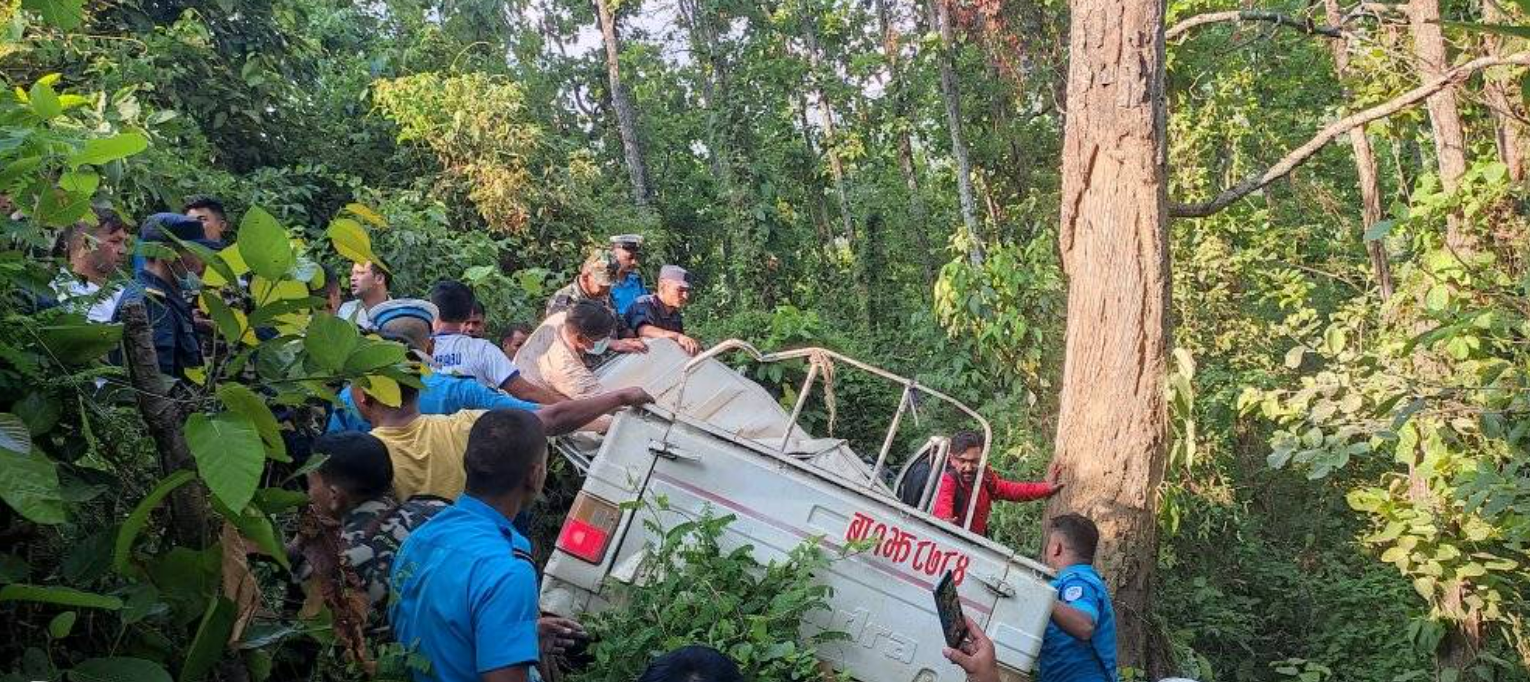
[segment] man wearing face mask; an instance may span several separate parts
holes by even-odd
[[[598,393],[602,390],[598,380],[583,361],[583,355],[598,356],[607,352],[616,323],[615,315],[602,304],[594,300],[580,300],[567,310],[548,317],[526,341],[514,359],[526,379],[574,398],[584,397]]]
[[[200,278],[206,265],[176,242],[195,243],[215,251],[223,247],[220,243],[205,238],[201,222],[180,214],[160,213],[149,216],[144,222],[140,235],[145,267],[135,273],[134,281],[123,294],[114,319],[119,322],[123,306],[141,301],[146,307],[161,372],[178,380],[184,379],[186,370],[203,365],[203,356],[196,331],[194,310],[187,298],[201,288]]]

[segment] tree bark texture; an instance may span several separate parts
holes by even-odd
[[[185,415],[180,403],[170,395],[175,389],[174,383],[161,374],[146,309],[141,302],[123,303],[120,311],[124,326],[124,356],[140,413],[158,451],[161,476],[168,476],[180,470],[195,470],[195,462],[184,437]],[[168,505],[171,535],[177,544],[192,548],[205,547],[212,537],[213,527],[210,519],[208,502],[200,485],[183,485],[170,494]]]
[[[969,250],[969,260],[974,266],[982,262],[982,252],[972,180],[972,168],[969,154],[963,135],[959,87],[953,63],[953,53],[955,49],[954,32],[951,25],[948,0],[927,0],[926,6],[930,24],[940,34],[941,48],[937,56],[940,78],[940,88],[945,108],[952,151],[957,167],[957,184],[961,215],[972,244]]]
[[[920,192],[920,186],[914,160],[908,113],[908,97],[900,59],[898,35],[889,4],[893,0],[876,0],[876,8],[881,30],[884,55],[888,64],[896,142],[896,159],[909,199],[910,216],[926,287],[933,287],[935,280],[934,254],[927,232],[929,228],[927,210]]]
[[[1524,156],[1524,130],[1517,117],[1516,94],[1511,94],[1516,85],[1507,73],[1496,73],[1489,70],[1484,80],[1484,96],[1494,123],[1495,137],[1499,160],[1507,166],[1509,176],[1516,184],[1525,180]],[[1490,24],[1505,24],[1512,23],[1494,0],[1482,0],[1483,22]],[[1504,38],[1494,34],[1484,34],[1484,53],[1490,56],[1501,56]]]
[[[1048,503],[1047,516],[1078,512],[1092,519],[1102,532],[1096,561],[1114,594],[1122,665],[1146,667],[1152,584],[1156,561],[1156,494],[1162,478],[1168,440],[1165,383],[1170,285],[1167,231],[1164,29],[1164,0],[1073,0],[1070,4],[1070,42],[1060,224],[1060,254],[1069,281],[1065,353],[1055,453],[1068,485]]]
[[[645,212],[651,209],[651,195],[647,172],[637,128],[637,117],[634,104],[621,79],[619,61],[620,47],[615,17],[609,0],[594,0],[605,49],[607,73],[611,100],[616,116],[634,200],[637,206]]]
[[[1362,201],[1362,233],[1383,218],[1377,162],[1364,126],[1359,126],[1349,131]],[[1385,247],[1381,240],[1371,240],[1365,244],[1382,301],[1388,300],[1392,296],[1393,284]],[[1330,48],[1334,59],[1336,73],[1342,81],[1349,73],[1349,42],[1347,38],[1330,42]],[[1330,25],[1336,29],[1343,23],[1343,14],[1337,0],[1324,0],[1326,17]]]
[[[1446,88],[1426,98],[1441,184],[1446,191],[1455,191],[1466,169],[1464,130],[1454,89]],[[1440,21],[1439,0],[1410,0],[1407,10],[1413,39],[1414,61],[1422,81],[1427,82],[1437,79],[1445,73],[1449,63]],[[1467,248],[1471,242],[1458,215],[1451,215],[1448,220],[1446,242],[1454,248]]]
[[[812,12],[803,12],[801,18],[802,34],[809,64],[809,84],[817,102],[819,118],[824,137],[823,150],[829,166],[840,213],[843,238],[853,241],[855,237],[854,222],[850,204],[843,165],[835,146],[836,131],[832,104],[821,81],[825,77],[817,31],[813,24],[814,18]]]

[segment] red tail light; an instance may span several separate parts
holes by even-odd
[[[592,564],[601,564],[609,547],[610,541],[617,529],[621,516],[619,508],[615,505],[581,491],[576,497],[559,535],[556,546],[560,550]]]

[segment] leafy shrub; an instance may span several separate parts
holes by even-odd
[[[828,566],[832,559],[811,539],[794,549],[786,562],[762,565],[752,557],[749,545],[725,551],[720,540],[733,515],[715,517],[708,514],[663,528],[654,513],[644,520],[644,526],[661,540],[650,545],[632,586],[617,584],[617,602],[622,606],[596,614],[585,623],[595,639],[589,650],[594,662],[576,678],[580,682],[627,682],[637,677],[652,657],[691,643],[711,646],[733,658],[750,680],[820,680],[816,651],[818,644],[849,638],[843,632],[825,631],[801,638],[802,622],[815,612],[828,608],[829,587],[815,582],[814,575]],[[661,499],[653,511],[674,511]]]

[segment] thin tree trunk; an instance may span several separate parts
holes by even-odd
[[[843,164],[834,146],[836,135],[832,103],[820,81],[825,77],[820,50],[811,12],[803,11],[801,18],[802,32],[810,68],[810,86],[818,103],[818,112],[825,139],[823,149],[829,165],[839,208],[844,239],[853,241],[855,237],[854,222],[847,190]]]
[[[897,163],[909,197],[910,216],[926,287],[932,287],[935,281],[934,251],[931,247],[927,232],[930,227],[927,220],[927,210],[922,197],[914,161],[908,114],[908,96],[900,60],[898,36],[889,5],[892,0],[876,0],[876,9],[882,33],[884,55],[888,63],[893,105]]]
[[[1509,176],[1514,183],[1522,182],[1525,178],[1524,157],[1524,133],[1521,125],[1515,116],[1515,98],[1510,93],[1514,83],[1503,73],[1488,71],[1484,80],[1484,93],[1495,128],[1495,138],[1499,159],[1507,166]],[[1490,24],[1506,24],[1510,22],[1494,0],[1482,0],[1483,22]],[[1484,34],[1484,50],[1487,55],[1496,56],[1503,54],[1502,45],[1504,38],[1493,34]]]
[[[195,470],[195,462],[184,437],[185,416],[178,401],[170,396],[177,387],[161,373],[145,306],[140,302],[124,303],[120,311],[124,326],[124,356],[141,415],[158,451],[161,476],[168,476],[180,470]],[[212,536],[213,526],[210,519],[208,502],[200,485],[182,485],[170,494],[169,504],[171,536],[178,545],[194,548],[206,547]]]
[[[1069,281],[1065,351],[1055,455],[1068,484],[1047,505],[1047,516],[1079,512],[1096,522],[1102,536],[1096,562],[1113,591],[1122,665],[1145,667],[1150,627],[1150,604],[1157,545],[1156,494],[1162,478],[1168,440],[1164,392],[1170,295],[1167,226],[1165,111],[1164,0],[1073,0],[1070,5],[1070,57],[1062,164],[1062,193],[1059,248]]]
[[[970,157],[963,137],[959,89],[952,58],[955,47],[954,35],[949,15],[949,5],[947,0],[927,0],[926,6],[930,24],[940,33],[941,49],[937,55],[940,87],[945,107],[952,147],[952,152],[957,164],[957,182],[960,207],[963,223],[970,236],[972,245],[969,251],[969,259],[974,266],[981,263],[983,255],[977,220],[977,212],[971,178],[972,171]]]
[[[637,130],[637,118],[635,108],[621,79],[619,63],[620,47],[615,17],[610,8],[610,0],[594,0],[605,49],[607,73],[612,103],[616,116],[635,204],[644,212],[651,210],[651,195],[646,166]]]
[[[1466,171],[1464,132],[1454,89],[1446,88],[1427,98],[1426,105],[1429,113],[1441,184],[1446,191],[1455,191]],[[1407,7],[1413,39],[1415,63],[1422,81],[1428,82],[1440,77],[1449,66],[1440,21],[1439,0],[1411,0]],[[1470,250],[1473,241],[1468,234],[1459,215],[1453,214],[1448,218],[1446,241],[1450,247],[1460,250]]]
[[[1355,160],[1362,201],[1362,233],[1382,219],[1382,208],[1376,158],[1363,125],[1351,130],[1349,134]],[[1392,296],[1393,285],[1385,248],[1381,240],[1373,240],[1365,243],[1382,301],[1388,300]],[[1349,42],[1347,38],[1330,41],[1337,75],[1342,79],[1349,73]],[[1337,0],[1323,0],[1328,22],[1334,30],[1338,30],[1342,27],[1343,15]]]

